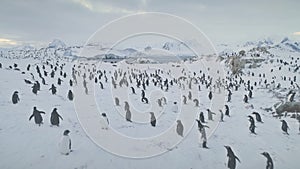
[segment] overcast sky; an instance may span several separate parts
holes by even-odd
[[[24,44],[45,44],[55,38],[61,39],[68,44],[82,44],[96,31],[105,24],[120,17],[139,12],[163,12],[168,13],[182,17],[190,21],[203,31],[214,43],[230,43],[249,40],[255,40],[266,37],[272,36],[282,37],[287,36],[293,39],[300,41],[300,0],[203,0],[25,0],[0,0],[0,47],[14,46]]]

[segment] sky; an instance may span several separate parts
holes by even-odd
[[[260,39],[270,37],[289,37],[300,42],[300,1],[298,0],[194,0],[41,0],[0,0],[0,47],[10,47],[22,45],[40,45],[47,44],[54,39],[60,39],[70,45],[77,45],[84,44],[94,32],[111,21],[127,15],[144,12],[160,12],[167,13],[184,18],[192,23],[200,29],[212,42],[217,44],[224,43],[234,43]]]

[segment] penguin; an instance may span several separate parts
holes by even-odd
[[[43,125],[43,119],[41,115],[41,114],[45,114],[45,112],[37,110],[37,109],[35,106],[33,109],[33,113],[29,118],[29,122],[34,116],[35,123],[39,125],[39,127],[42,123]]]
[[[214,121],[213,120],[213,115],[216,114],[209,109],[207,109],[208,113],[208,120]]]
[[[200,112],[199,116],[199,120],[201,123],[205,123],[205,120],[203,112]]]
[[[32,92],[36,95],[37,95],[38,89],[36,83],[34,83],[34,85],[32,87]]]
[[[154,127],[156,126],[156,118],[153,112],[150,112],[151,117],[150,120],[151,126]]]
[[[117,97],[115,97],[115,104],[116,106],[120,106],[119,102],[119,98]]]
[[[291,92],[288,96],[288,100],[289,102],[293,102],[294,100],[294,98],[296,93],[295,92]]]
[[[55,95],[57,91],[55,86],[54,85],[53,83],[51,87],[49,90],[51,90],[52,94]]]
[[[201,122],[200,121],[196,119],[196,120],[198,124],[198,129],[201,135],[201,138],[199,138],[203,140],[202,145],[203,148],[208,148],[207,145],[207,139],[206,134],[205,127],[208,128],[210,128],[208,126],[201,124]]]
[[[18,95],[18,91],[14,91],[13,95],[12,96],[12,102],[13,104],[17,104],[20,100]]]
[[[108,118],[107,117],[106,113],[102,113],[101,116],[101,121],[102,129],[108,130],[109,122]]]
[[[211,100],[213,96],[212,93],[212,91],[210,91],[208,96],[209,100]]]
[[[70,89],[68,92],[68,99],[71,101],[73,101],[74,97],[74,95],[72,91]]]
[[[253,94],[252,90],[249,90],[248,95],[249,98],[251,99],[253,95]]]
[[[177,124],[176,131],[179,136],[183,137],[184,126],[183,125],[181,121],[179,120],[177,120]]]
[[[187,100],[186,96],[183,95],[183,104],[187,104]]]
[[[128,108],[126,111],[126,116],[125,114],[126,118],[125,116],[126,120],[126,121],[131,122],[132,122],[131,119],[131,112]]]
[[[51,114],[50,121],[52,126],[53,125],[59,126],[59,117],[62,121],[64,119],[58,114],[57,109],[58,108],[54,108]]]
[[[284,120],[279,120],[282,122],[282,126],[281,127],[282,131],[283,131],[288,135],[289,135],[288,130],[289,128],[287,122]]]
[[[191,100],[192,100],[192,94],[190,90],[188,94],[188,99]]]
[[[255,131],[256,125],[255,127],[255,122],[253,117],[249,115],[248,117],[249,119],[250,124],[249,129],[252,134],[256,134]]]
[[[245,94],[243,99],[244,103],[248,103],[248,96],[246,95]]]
[[[136,94],[135,91],[134,87],[131,87],[132,93],[132,94]]]
[[[130,106],[129,108],[129,104],[126,100],[124,103],[125,103],[124,109],[125,111],[129,110]]]
[[[225,115],[230,117],[229,108],[229,106],[227,105],[225,105]]]
[[[260,153],[267,158],[267,162],[266,169],[274,169],[274,166],[273,161],[271,157],[268,152],[262,152],[264,153]]]
[[[65,130],[63,133],[63,135],[59,143],[59,150],[62,155],[69,155],[70,152],[72,152],[71,147],[71,140],[69,136],[70,131],[69,130]]]
[[[227,166],[229,169],[235,169],[236,167],[236,160],[238,160],[240,162],[239,158],[236,156],[230,146],[223,146],[226,148],[227,152],[228,161]]]
[[[220,115],[220,122],[224,122],[223,117],[224,119],[224,114],[221,109],[220,111],[219,109]]]
[[[195,103],[195,107],[199,107],[199,100],[198,99],[194,99],[193,102]]]
[[[251,114],[254,114],[256,118],[256,121],[262,123],[263,123],[263,122],[259,113],[258,112],[254,112]]]
[[[25,83],[28,84],[32,84],[32,82],[30,80],[24,79]]]

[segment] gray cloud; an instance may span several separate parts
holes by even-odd
[[[132,0],[128,1],[120,0],[50,0],[39,1],[31,0],[26,1],[18,0],[13,1],[9,0],[2,0],[0,3],[0,20],[1,24],[0,31],[0,38],[3,38],[15,41],[19,44],[23,42],[47,42],[55,38],[59,38],[64,40],[68,43],[83,43],[89,36],[106,23],[121,16],[141,11],[152,11],[169,13],[183,17],[195,24],[215,42],[230,42],[249,39],[258,38],[271,35],[289,36],[300,37],[293,32],[300,32],[300,22],[296,19],[300,14],[298,9],[300,2],[296,0],[258,0],[248,1],[244,0],[236,1],[231,0],[225,1],[217,0],[213,1],[201,0],[188,0],[184,1],[178,0]]]

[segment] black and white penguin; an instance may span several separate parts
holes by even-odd
[[[199,116],[199,120],[201,123],[205,123],[204,113],[202,112],[200,112]]]
[[[52,94],[55,95],[57,91],[55,86],[54,85],[53,83],[51,87],[49,90],[51,90]]]
[[[224,114],[222,110],[219,110],[220,114],[220,122],[224,122]]]
[[[209,109],[207,109],[208,115],[208,120],[209,120],[213,121],[213,115],[214,115],[216,114]]]
[[[131,112],[128,108],[126,111],[126,116],[125,114],[126,121],[131,122],[132,122],[131,119]]]
[[[53,125],[59,126],[59,121],[60,123],[59,119],[63,120],[63,118],[58,114],[57,109],[58,108],[54,108],[51,114],[50,121],[52,126]]]
[[[73,101],[74,97],[74,95],[72,91],[70,89],[68,92],[68,99],[71,101]]]
[[[289,135],[288,130],[289,128],[287,122],[284,120],[279,120],[282,122],[282,126],[281,127],[282,131],[283,131],[287,134]]]
[[[193,102],[195,103],[195,107],[199,107],[199,100],[198,99],[194,99]]]
[[[181,121],[182,120],[177,120],[177,124],[176,131],[179,136],[183,137],[184,126],[183,125]]]
[[[245,94],[243,99],[244,103],[248,103],[248,96],[246,95]]]
[[[201,122],[200,121],[196,119],[198,125],[198,129],[201,135],[200,140],[202,140],[202,147],[204,148],[208,148],[207,145],[207,140],[205,128],[210,128],[208,126],[201,124]]]
[[[289,102],[293,102],[294,100],[294,99],[296,92],[290,92],[292,93],[288,94],[287,99]]]
[[[120,106],[119,99],[118,97],[115,97],[115,104],[116,106]]]
[[[14,91],[13,95],[12,96],[12,102],[13,104],[17,104],[20,100],[18,95],[18,91]]]
[[[101,116],[101,125],[102,127],[100,128],[107,130],[108,130],[109,122],[109,121],[107,117],[106,113],[102,113]]]
[[[229,107],[228,105],[225,105],[225,114],[226,116],[230,116]]]
[[[209,100],[211,100],[213,96],[212,93],[212,91],[210,91],[208,95]]]
[[[253,117],[249,115],[248,117],[249,119],[250,124],[249,129],[252,134],[256,134],[255,131],[256,125],[255,127],[255,122]]]
[[[41,115],[41,114],[45,114],[45,112],[37,110],[37,109],[35,106],[33,109],[33,113],[29,118],[29,122],[34,116],[35,123],[39,125],[39,127],[42,123],[43,125],[43,119]]]
[[[65,130],[63,133],[63,135],[59,143],[59,150],[61,154],[65,155],[69,155],[70,152],[72,152],[71,147],[71,140],[69,136],[70,131],[69,130]]]
[[[131,87],[132,93],[132,94],[136,94],[135,91],[134,87]]]
[[[187,97],[183,95],[182,98],[183,96],[183,104],[187,104]]]
[[[150,120],[151,126],[155,127],[156,125],[156,118],[153,112],[150,112],[151,117]]]
[[[251,114],[254,114],[256,118],[256,121],[262,123],[263,123],[263,122],[259,113],[258,112],[254,112]]]
[[[239,158],[236,156],[230,146],[223,146],[226,148],[227,152],[228,161],[227,166],[229,169],[235,169],[236,167],[236,160],[238,160],[240,162]]]
[[[274,166],[273,161],[270,155],[268,154],[270,153],[264,152],[262,153],[261,154],[267,158],[267,162],[266,169],[274,169]]]

